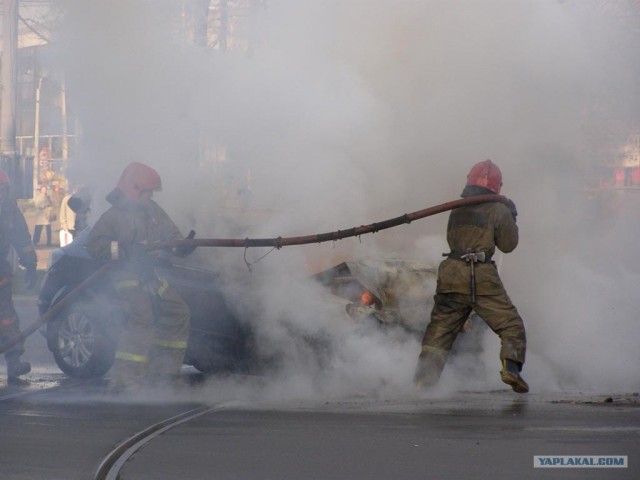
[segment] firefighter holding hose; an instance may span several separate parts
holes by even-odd
[[[526,393],[530,389],[520,374],[525,360],[526,338],[524,323],[507,294],[492,258],[497,248],[506,254],[513,251],[518,243],[517,210],[510,200],[507,205],[496,201],[466,206],[453,210],[450,215],[447,230],[447,239],[450,249],[439,266],[437,287],[430,322],[426,329],[415,375],[415,382],[419,388],[426,389],[438,381],[456,337],[472,311],[476,312],[501,339],[500,359],[502,364],[501,379],[517,393]],[[467,182],[461,196],[466,197],[490,194],[499,194],[502,184],[501,170],[490,159],[473,165],[467,177]]]
[[[92,229],[86,247],[88,252],[96,258],[107,260],[120,260],[123,265],[111,274],[119,300],[125,313],[126,327],[119,340],[111,377],[110,390],[115,393],[140,386],[147,382],[166,384],[174,381],[181,367],[187,345],[190,319],[189,308],[174,287],[155,270],[156,256],[147,252],[147,246],[154,243],[183,239],[182,234],[164,210],[152,200],[153,192],[161,189],[161,179],[156,170],[142,163],[133,162],[124,169],[116,188],[105,197],[112,206],[98,220]],[[172,250],[175,255],[186,256],[194,250],[195,246],[182,246]]]

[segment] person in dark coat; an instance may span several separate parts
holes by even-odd
[[[75,213],[74,223],[73,228],[76,235],[88,227],[88,218],[91,207],[91,195],[86,187],[82,187],[68,199],[68,207]]]

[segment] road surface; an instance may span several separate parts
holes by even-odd
[[[636,393],[587,395],[579,392],[517,395],[507,390],[480,392],[457,392],[441,398],[420,397],[387,399],[355,398],[310,401],[267,402],[257,396],[236,398],[230,393],[223,401],[217,388],[226,384],[184,368],[182,374],[190,384],[173,390],[159,389],[123,397],[107,394],[104,380],[80,381],[66,378],[56,367],[39,332],[28,339],[26,358],[35,366],[27,386],[7,386],[5,376],[0,376],[0,478],[11,480],[36,479],[66,480],[104,478],[141,479],[317,479],[348,480],[371,479],[576,479],[640,479],[640,398]],[[627,456],[626,468],[534,468],[534,455],[556,457]],[[35,314],[33,299],[26,297],[16,300],[22,317],[31,319]]]

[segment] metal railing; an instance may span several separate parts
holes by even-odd
[[[47,146],[50,156],[49,161],[54,161],[67,160],[69,156],[69,150],[75,147],[76,134],[69,134],[65,135],[39,135],[39,147]],[[37,152],[34,152],[34,135],[29,136],[17,136],[16,139],[18,153],[21,155],[33,156]],[[63,147],[66,142],[69,148]]]

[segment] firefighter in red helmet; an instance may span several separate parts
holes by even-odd
[[[467,181],[466,186],[471,187],[480,187],[488,189],[491,192],[483,192],[486,193],[494,193],[499,194],[502,186],[502,175],[500,169],[490,159],[474,164],[467,176]],[[468,196],[463,193],[463,196]]]
[[[147,252],[146,246],[153,243],[184,238],[178,228],[162,208],[152,200],[153,192],[161,190],[162,184],[159,174],[152,167],[134,161],[123,170],[116,188],[105,197],[112,206],[98,220],[91,230],[87,244],[87,251],[94,257],[107,260],[124,259],[123,266],[112,274],[115,288],[126,316],[126,327],[118,343],[110,388],[115,392],[142,385],[145,381],[156,382],[171,382],[180,371],[187,344],[190,320],[190,310],[174,287],[155,270],[157,255]],[[177,249],[172,253],[182,256],[190,254],[195,247]],[[158,255],[167,255],[163,250]]]
[[[499,202],[490,202],[462,207],[452,211],[448,220],[447,237],[450,251],[439,266],[437,286],[431,318],[425,332],[415,375],[416,384],[423,389],[437,383],[455,339],[472,311],[476,312],[501,339],[500,359],[502,364],[501,379],[517,393],[525,393],[530,389],[520,374],[525,359],[526,339],[524,323],[507,294],[492,258],[497,248],[506,254],[513,251],[518,243],[517,211],[515,205],[510,201],[508,206]],[[499,193],[502,185],[502,176],[499,168],[489,159],[474,165],[469,172],[462,197]]]
[[[12,295],[12,267],[7,260],[7,256],[11,247],[17,252],[20,264],[26,268],[24,277],[27,288],[31,289],[35,287],[37,280],[37,259],[25,219],[16,202],[10,195],[10,179],[5,171],[0,170],[0,343],[20,335],[19,319],[13,304]],[[20,357],[24,352],[24,342],[20,342],[5,353],[8,383],[19,383],[23,381],[18,377],[29,372],[32,368],[28,362],[21,361]]]

